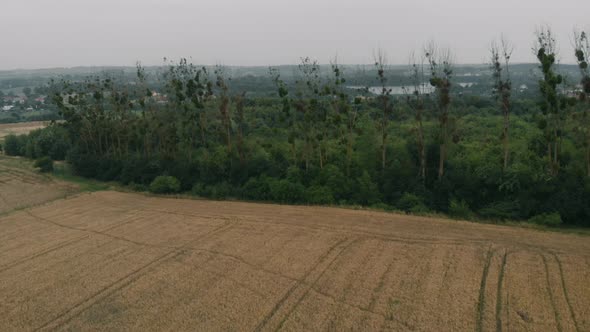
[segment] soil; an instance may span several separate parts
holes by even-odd
[[[127,193],[106,191],[80,195],[0,216],[0,331],[22,330],[249,331],[301,330],[488,331],[492,330],[573,331],[590,331],[590,240],[585,236],[386,213],[329,208],[163,198]],[[15,194],[15,190],[2,184],[0,190],[5,198]]]

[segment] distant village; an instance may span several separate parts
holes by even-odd
[[[2,106],[0,110],[4,112],[17,111],[32,111],[42,109],[46,102],[47,97],[43,95],[31,97],[28,97],[24,95],[9,95],[2,97]]]

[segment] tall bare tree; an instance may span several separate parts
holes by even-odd
[[[451,100],[451,80],[453,73],[453,56],[449,49],[439,49],[433,41],[425,47],[424,54],[429,64],[430,70],[430,85],[435,88],[436,102],[435,102],[438,115],[439,125],[439,142],[440,148],[438,174],[439,179],[443,178],[446,159],[450,142],[451,131],[449,127],[449,111]]]
[[[219,112],[222,125],[221,133],[224,138],[227,148],[228,154],[231,155],[232,151],[232,121],[230,105],[231,98],[229,92],[228,80],[231,80],[227,76],[225,68],[221,66],[217,66],[215,70],[216,82],[216,87],[220,90],[219,101]]]
[[[387,56],[383,50],[379,49],[374,56],[374,65],[377,71],[377,79],[379,83],[380,90],[378,98],[381,109],[381,115],[379,120],[377,123],[378,130],[380,131],[380,144],[381,166],[382,170],[384,170],[386,166],[386,151],[390,116],[393,111],[390,95],[392,90],[388,87],[387,83],[386,70],[388,65],[387,60]]]
[[[493,81],[493,93],[500,106],[503,117],[503,129],[502,133],[503,155],[503,169],[506,170],[509,162],[510,146],[509,139],[510,117],[511,99],[512,85],[509,68],[510,64],[510,60],[513,50],[511,44],[502,36],[499,46],[496,41],[493,41],[490,48],[491,58],[491,66]]]
[[[311,158],[314,152],[314,148],[318,146],[319,167],[323,168],[325,157],[322,147],[323,139],[324,139],[322,129],[325,119],[324,113],[325,111],[322,106],[320,98],[321,92],[320,90],[321,86],[320,67],[316,60],[311,60],[309,57],[301,58],[301,62],[298,67],[301,77],[295,82],[298,87],[297,98],[295,102],[295,107],[302,117],[302,121],[297,123],[301,126],[298,129],[304,138],[303,157],[304,155],[306,171],[310,169],[311,163]]]
[[[273,82],[274,82],[278,95],[281,100],[282,107],[281,118],[282,122],[284,122],[287,128],[288,136],[288,140],[290,147],[292,165],[297,165],[298,161],[296,143],[297,131],[296,126],[297,118],[297,114],[292,111],[292,102],[287,85],[281,77],[280,72],[277,68],[269,67],[269,73]]]
[[[565,119],[565,115],[562,109],[561,100],[557,87],[563,83],[563,77],[556,72],[557,57],[558,53],[557,43],[553,33],[550,27],[544,26],[536,31],[536,40],[533,49],[534,53],[538,59],[543,77],[539,82],[539,86],[542,97],[541,102],[541,108],[543,115],[543,119],[540,123],[540,128],[544,131],[547,144],[547,151],[549,171],[550,175],[555,176],[558,174],[560,166],[559,157],[563,125],[562,124]]]
[[[213,94],[207,71],[204,67],[199,68],[189,62],[186,58],[182,58],[177,64],[170,62],[167,70],[164,75],[166,84],[168,107],[170,107],[173,114],[178,114],[182,119],[179,124],[179,130],[183,132],[182,141],[183,150],[187,150],[189,160],[192,160],[192,152],[198,145],[207,146],[207,127],[206,104]],[[155,129],[156,132],[161,132],[161,128],[169,124],[171,119],[152,112],[152,119],[159,123]],[[156,98],[162,97],[156,94]],[[164,137],[164,139],[169,139],[169,137]]]
[[[428,96],[429,90],[426,84],[425,71],[425,59],[423,55],[418,61],[413,53],[410,57],[410,72],[411,82],[409,86],[404,86],[403,88],[407,105],[411,108],[414,113],[416,124],[417,145],[419,157],[419,176],[422,180],[424,182],[426,178],[426,162],[425,141],[423,125],[423,118],[425,107],[425,100]]]
[[[349,96],[344,88],[345,80],[342,66],[340,66],[336,58],[330,62],[332,75],[330,80],[326,86],[327,93],[330,97],[330,101],[332,109],[332,120],[336,129],[339,133],[341,140],[346,146],[346,174],[350,176],[350,169],[353,155],[354,137],[357,126],[359,106],[360,108],[361,98],[355,98],[354,105],[350,104]],[[345,124],[343,127],[341,123]]]
[[[240,165],[244,165],[247,163],[245,141],[244,143],[246,120],[245,117],[245,92],[237,95],[233,98],[236,109],[236,147],[238,154]]]
[[[574,32],[574,37],[575,55],[581,75],[581,89],[579,93],[579,98],[582,105],[582,110],[578,113],[574,113],[575,119],[577,120],[576,131],[582,134],[583,144],[585,151],[587,174],[590,178],[590,71],[589,67],[590,59],[590,43],[587,34],[583,31],[579,32]]]

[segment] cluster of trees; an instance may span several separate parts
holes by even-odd
[[[586,33],[576,34],[576,57],[582,77],[579,88],[567,92],[556,65],[557,46],[549,28],[537,32],[536,54],[541,75],[537,101],[514,100],[510,72],[511,46],[505,41],[491,46],[492,100],[485,97],[465,97],[453,92],[453,57],[450,51],[431,44],[419,55],[412,57],[402,96],[392,96],[387,70],[387,57],[381,52],[375,55],[374,78],[379,90],[376,95],[365,89],[347,89],[346,73],[336,60],[332,62],[329,73],[323,72],[317,62],[309,58],[302,58],[296,81],[284,81],[278,68],[269,70],[277,97],[250,97],[232,86],[232,80],[222,66],[212,70],[191,64],[185,60],[170,64],[162,78],[164,89],[160,95],[151,89],[144,68],[138,65],[136,81],[132,84],[107,76],[92,76],[83,81],[53,81],[49,88],[52,99],[65,121],[24,136],[6,138],[5,153],[33,157],[50,156],[54,159],[66,158],[79,175],[105,180],[115,180],[139,188],[161,192],[190,191],[198,195],[216,198],[230,197],[291,203],[368,205],[420,213],[438,211],[464,218],[480,217],[492,219],[530,219],[542,223],[590,226],[590,78],[588,68],[589,47]]]
[[[17,135],[12,134],[5,137],[3,147],[4,153],[11,156],[21,156],[33,159],[39,159],[44,157],[48,157],[52,160],[64,160],[68,152],[72,145],[68,132],[62,127],[58,125],[53,125],[46,128],[33,130],[29,134]]]

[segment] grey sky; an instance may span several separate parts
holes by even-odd
[[[296,63],[301,56],[311,56],[324,64],[337,54],[340,63],[370,63],[374,49],[381,48],[388,54],[390,63],[406,63],[410,52],[430,40],[451,48],[459,63],[482,63],[487,61],[489,41],[503,33],[515,44],[514,62],[534,62],[531,50],[534,29],[541,24],[550,24],[557,36],[563,62],[573,62],[571,36],[574,27],[590,29],[590,0],[562,0],[558,1],[536,0],[419,0],[407,1],[385,0],[90,0],[2,0],[0,8],[0,69],[84,66],[89,65],[132,65],[138,60],[147,65],[162,64],[162,58],[192,57],[194,63],[238,65],[271,65]]]

